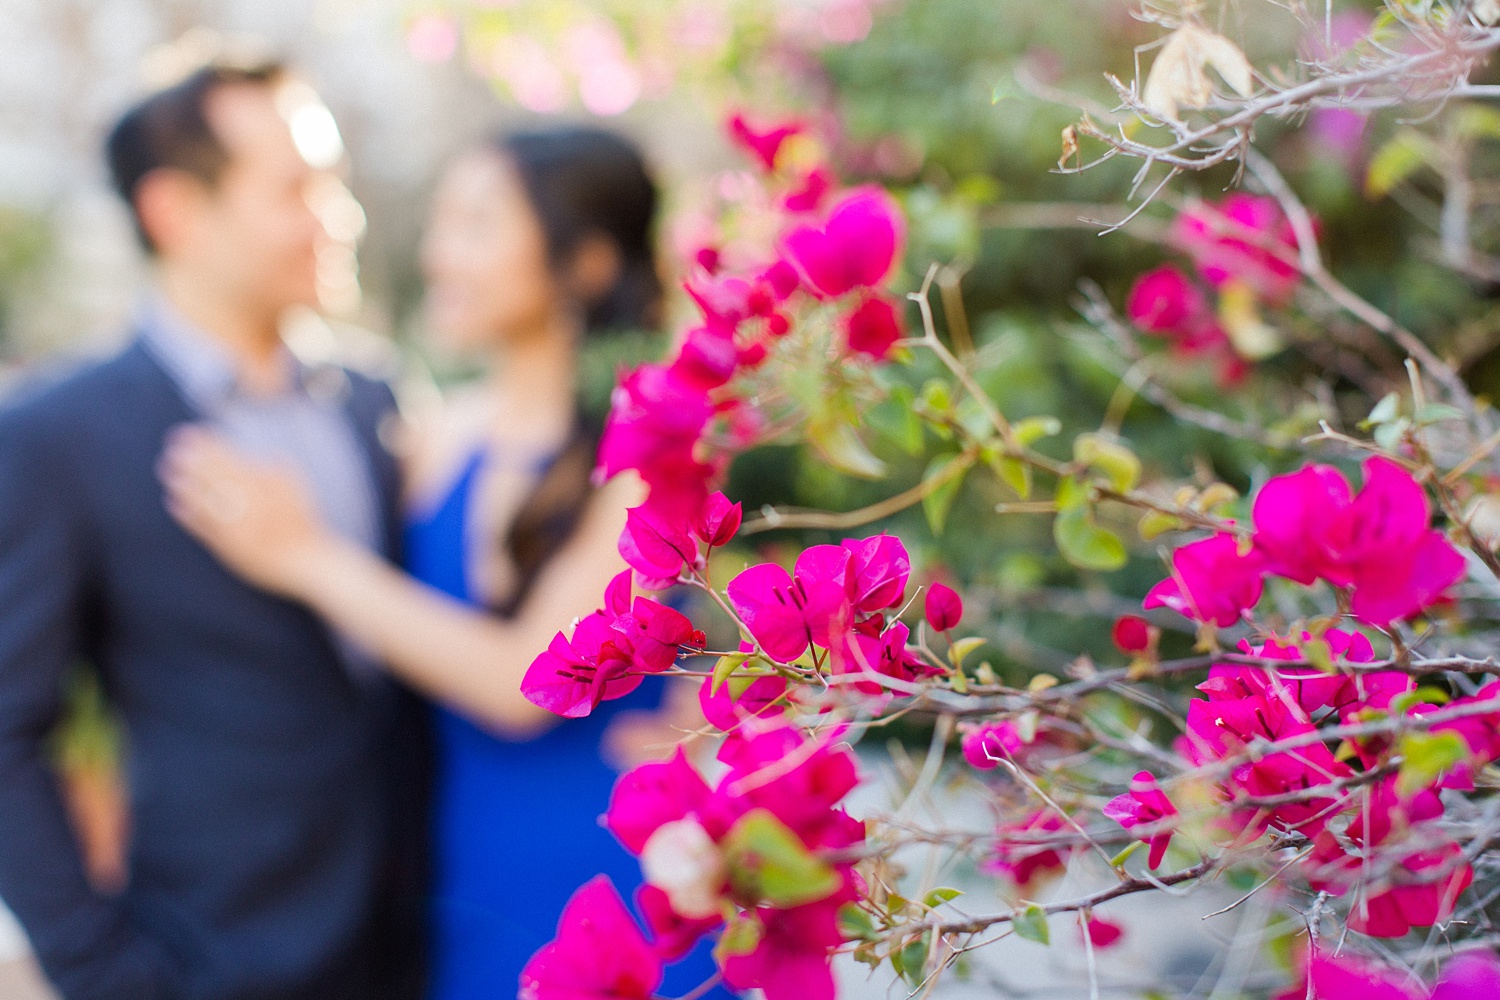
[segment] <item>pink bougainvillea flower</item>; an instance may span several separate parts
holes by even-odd
[[[848,557],[847,552],[835,546],[816,546],[805,551],[798,560],[794,576],[776,564],[763,564],[750,567],[731,580],[725,590],[730,602],[765,654],[778,662],[790,663],[802,655],[812,642],[827,648],[832,631],[847,628],[852,622],[852,612],[844,585],[843,573]],[[840,565],[838,574],[826,572],[828,549],[839,553]]]
[[[1328,673],[1315,667],[1290,667],[1276,670],[1216,663],[1210,670],[1208,679],[1197,688],[1219,700],[1259,695],[1293,700],[1308,720],[1326,710],[1342,713],[1352,705],[1362,705],[1372,685],[1380,682],[1382,674],[1360,674]],[[1353,663],[1368,662],[1374,658],[1372,645],[1364,635],[1330,628],[1320,637],[1334,661]],[[1258,647],[1243,639],[1238,645],[1242,652],[1267,659],[1297,660],[1304,658],[1298,643],[1273,637]],[[1304,631],[1300,643],[1312,642],[1315,637]]]
[[[703,936],[722,925],[723,919],[717,916],[697,919],[683,917],[674,911],[665,892],[653,885],[644,884],[636,890],[636,905],[651,933],[653,948],[664,961],[673,962],[687,954]]]
[[[1343,576],[1336,554],[1329,551],[1325,539],[1330,526],[1341,519],[1353,500],[1347,480],[1335,469],[1325,465],[1310,465],[1295,473],[1272,478],[1261,488],[1254,501],[1255,546],[1266,559],[1268,571],[1306,585],[1321,577]]]
[[[1348,954],[1333,956],[1319,950],[1307,961],[1300,984],[1278,996],[1276,1000],[1385,1000],[1424,1000],[1426,994],[1419,983],[1409,988],[1410,979],[1402,974],[1369,963]]]
[[[662,825],[695,814],[709,798],[710,790],[699,773],[688,761],[682,747],[678,748],[669,760],[643,764],[626,773],[615,783],[604,824],[631,853],[639,855],[652,835]]]
[[[804,174],[795,187],[784,196],[781,206],[788,212],[798,214],[815,212],[819,210],[827,195],[833,190],[835,182],[830,172],[820,166]]]
[[[664,958],[684,955],[700,937],[720,924],[720,914],[731,900],[762,928],[752,952],[729,955],[722,964],[726,981],[737,988],[761,987],[769,1000],[802,1000],[807,997],[833,997],[829,953],[844,940],[837,921],[838,908],[858,898],[863,884],[848,860],[832,864],[840,878],[824,897],[787,908],[745,895],[749,891],[733,879],[732,856],[722,845],[741,819],[754,812],[771,814],[810,851],[842,851],[864,841],[864,824],[848,815],[838,804],[859,782],[852,752],[842,742],[842,727],[812,735],[793,725],[747,716],[724,741],[718,756],[727,770],[711,790],[679,749],[671,760],[639,766],[617,781],[604,822],[628,850],[640,856],[648,884],[637,899],[658,939],[656,949]]]
[[[879,695],[888,693],[889,686],[881,681],[882,677],[908,682],[942,673],[941,668],[929,663],[908,646],[909,630],[903,623],[895,622],[878,634],[873,635],[856,627],[832,648],[832,667],[835,674],[862,675],[868,679],[855,682],[854,688],[866,694]]]
[[[1456,843],[1448,843],[1433,850],[1397,855],[1402,871],[1419,880],[1413,884],[1396,884],[1383,891],[1369,891],[1353,905],[1347,922],[1350,929],[1376,937],[1392,938],[1403,937],[1414,927],[1429,927],[1449,918],[1453,914],[1458,896],[1473,882],[1473,868],[1464,860],[1462,848]]]
[[[1241,551],[1240,541],[1234,534],[1223,533],[1178,548],[1172,556],[1173,576],[1156,585],[1145,597],[1144,608],[1167,607],[1193,619],[1227,627],[1240,620],[1244,613],[1258,602],[1263,588],[1263,560],[1255,550]]]
[[[1141,838],[1149,847],[1148,867],[1156,869],[1164,857],[1172,835],[1170,822],[1179,812],[1158,785],[1153,775],[1147,771],[1140,771],[1132,779],[1129,792],[1112,799],[1102,810],[1106,817],[1114,820],[1127,830],[1142,826],[1151,828]]]
[[[683,380],[706,392],[723,386],[733,378],[741,362],[741,351],[735,340],[733,328],[715,323],[691,329],[686,335],[672,368]]]
[[[768,1000],[834,1000],[836,993],[829,952],[844,941],[838,926],[837,911],[848,896],[833,899],[782,910],[762,908],[756,912],[765,930],[754,950],[748,954],[729,956],[723,966],[725,981],[737,989],[760,988]]]
[[[834,206],[823,226],[803,225],[792,230],[784,240],[788,260],[794,265],[809,288],[822,297],[837,297],[859,288],[876,287],[886,279],[900,254],[904,236],[904,221],[900,209],[881,188],[867,187],[854,190]]]
[[[695,567],[699,559],[698,548],[686,530],[656,510],[644,505],[627,510],[626,526],[617,542],[619,552],[647,589],[660,590],[675,584],[684,567]]]
[[[570,638],[558,632],[547,649],[532,662],[522,680],[521,691],[531,703],[567,718],[585,717],[604,699],[624,696],[639,686],[642,676],[631,673],[629,655],[619,641],[621,637],[612,627],[613,619],[601,611],[579,620]]]
[[[627,569],[616,575],[605,588],[603,611],[615,617],[627,614],[631,610],[633,581],[631,571]]]
[[[1028,751],[1040,745],[1048,732],[1045,722],[1024,728],[1014,720],[1007,719],[982,723],[965,731],[961,741],[961,752],[969,764],[978,770],[990,770],[996,768],[1001,760],[1011,759],[1023,764]]]
[[[1209,695],[1208,701],[1194,700],[1189,704],[1186,735],[1178,742],[1180,752],[1196,766],[1240,755],[1258,741],[1272,742],[1311,734],[1316,731],[1308,715],[1284,687],[1273,685],[1252,670],[1242,674],[1216,673],[1199,688]],[[1237,765],[1223,787],[1228,798],[1243,795],[1271,797],[1314,790],[1353,773],[1323,743],[1255,756]],[[1242,827],[1252,819],[1260,828],[1273,825],[1313,834],[1342,801],[1331,791],[1329,797],[1313,796],[1244,815],[1230,816],[1232,826]]]
[[[684,288],[702,311],[706,324],[710,328],[732,332],[751,318],[769,319],[778,315],[777,308],[798,286],[800,280],[791,265],[779,260],[750,279],[728,275],[697,275],[686,282]]]
[[[997,831],[993,858],[985,863],[985,868],[1003,876],[1022,893],[1027,893],[1039,880],[1061,872],[1065,866],[1065,857],[1072,849],[1058,846],[1059,837],[1068,828],[1066,823],[1056,812],[1049,809],[1036,812],[1020,822],[1001,826]]]
[[[730,137],[736,144],[749,153],[768,171],[774,170],[779,152],[786,140],[803,132],[806,128],[801,122],[791,121],[777,124],[764,129],[758,129],[750,124],[743,114],[737,113],[729,118],[727,126]]]
[[[1444,968],[1441,976],[1435,985],[1429,1000],[1492,1000],[1500,995],[1500,957],[1489,951],[1468,951],[1460,954],[1451,959]]]
[[[792,574],[774,563],[752,566],[730,581],[726,592],[733,606],[764,652],[778,662],[791,662],[804,653],[810,643],[828,649],[854,625],[854,614],[872,614],[901,603],[910,574],[910,558],[903,544],[895,536],[879,535],[860,540],[845,540],[840,546],[823,545],[808,547],[798,558]]]
[[[1132,286],[1126,301],[1126,313],[1130,321],[1145,332],[1164,335],[1174,335],[1212,321],[1212,312],[1202,291],[1188,276],[1175,266],[1165,265],[1141,275]]]
[[[643,936],[611,881],[601,874],[578,889],[564,906],[556,937],[529,960],[520,977],[519,1000],[651,1000],[663,977],[662,959]]]
[[[741,526],[743,513],[741,503],[731,503],[722,492],[716,492],[708,497],[692,528],[694,535],[711,548],[724,546],[733,538]]]
[[[694,262],[708,274],[713,275],[719,271],[722,263],[722,255],[718,248],[710,246],[705,246],[700,248],[692,255]]]
[[[781,712],[780,702],[787,694],[788,680],[778,674],[755,678],[736,698],[731,683],[721,683],[716,691],[711,691],[714,679],[706,677],[699,691],[699,703],[706,721],[724,731],[731,731],[747,718],[766,716]]]
[[[640,855],[641,872],[645,882],[666,892],[671,908],[685,918],[697,920],[709,919],[721,915],[728,900],[729,878],[727,858],[715,840],[695,817],[686,817],[660,825],[647,841]]]
[[[1081,928],[1082,934],[1086,935],[1089,943],[1096,949],[1108,949],[1118,944],[1124,935],[1124,930],[1120,924],[1098,916],[1089,916]]]
[[[1312,887],[1338,896],[1357,886],[1358,894],[1350,906],[1348,927],[1375,937],[1402,937],[1414,927],[1428,927],[1451,917],[1459,895],[1472,883],[1473,871],[1458,843],[1443,833],[1434,821],[1443,815],[1443,806],[1435,791],[1423,790],[1403,799],[1398,793],[1394,774],[1351,795],[1350,822],[1341,834],[1326,826],[1313,839],[1313,849],[1302,864]],[[1369,878],[1372,862],[1379,864],[1379,878]]]
[[[781,303],[791,296],[800,286],[800,278],[795,267],[784,259],[778,259],[759,273],[756,279],[757,285],[766,289],[770,294],[774,302]]]
[[[886,297],[873,295],[864,299],[853,311],[843,318],[841,328],[847,345],[851,351],[865,355],[878,361],[885,359],[902,335],[902,327],[895,305]]]
[[[1126,312],[1132,322],[1146,333],[1167,340],[1172,351],[1181,357],[1201,357],[1213,360],[1216,364],[1218,381],[1225,387],[1232,387],[1244,378],[1249,369],[1199,286],[1175,266],[1167,265],[1141,275],[1131,288],[1126,301]]]
[[[676,610],[644,597],[636,597],[629,613],[617,616],[611,627],[624,637],[624,648],[628,653],[632,668],[648,673],[659,673],[673,666],[682,647],[700,650],[704,647],[705,637],[703,632],[694,628],[691,620]]]
[[[1191,256],[1205,281],[1217,288],[1236,281],[1249,285],[1261,298],[1278,305],[1286,303],[1301,279],[1296,262],[1297,242],[1291,225],[1275,198],[1236,192],[1216,203],[1199,203],[1179,214],[1170,231],[1171,241]]]
[[[843,848],[862,841],[865,827],[836,806],[858,783],[858,772],[852,752],[839,742],[839,731],[808,736],[795,726],[772,724],[756,733],[748,723],[736,731],[723,745],[718,758],[731,769],[718,786],[711,808],[738,817],[753,809],[765,809],[798,835],[808,848]],[[711,829],[715,826],[712,817],[706,823]]]
[[[636,597],[628,611],[619,609],[629,594],[618,586],[618,576],[606,593],[612,610],[599,610],[577,622],[571,637],[558,633],[548,648],[531,663],[521,683],[521,691],[532,703],[569,719],[586,716],[603,701],[619,698],[636,689],[644,674],[661,672],[673,665],[682,646],[701,649],[705,638],[683,614],[644,597]]]
[[[1110,637],[1118,649],[1127,654],[1134,654],[1146,652],[1151,648],[1153,626],[1144,618],[1134,615],[1123,615],[1115,621]]]
[[[850,555],[848,566],[847,593],[856,611],[868,614],[898,606],[904,598],[911,567],[909,554],[900,539],[893,535],[881,534],[859,540],[847,539],[840,544]]]
[[[1455,719],[1433,725],[1430,732],[1455,732],[1463,739],[1468,750],[1467,758],[1441,777],[1439,787],[1473,791],[1474,787],[1474,775],[1478,770],[1500,758],[1500,711],[1490,711],[1483,714]],[[1500,680],[1481,687],[1474,695],[1456,698],[1448,704],[1450,708],[1490,702],[1500,698]],[[1416,715],[1427,706],[1415,706],[1412,711]]]
[[[941,583],[934,582],[928,589],[924,601],[924,616],[930,627],[938,632],[946,632],[957,626],[963,616],[963,603],[959,594],[951,588]]]
[[[647,470],[663,458],[674,460],[692,449],[711,415],[712,407],[702,391],[683,380],[666,366],[644,365],[625,377],[613,392],[612,408],[600,447],[600,464],[607,476],[628,469]]]
[[[668,366],[643,365],[621,381],[613,393],[611,409],[600,444],[598,475],[606,479],[627,470],[636,470],[651,490],[647,505],[659,512],[682,518],[695,515],[708,493],[707,484],[717,470],[713,465],[699,460],[695,451],[714,409],[701,387]]]
[[[1440,532],[1430,528],[1431,510],[1424,490],[1399,463],[1377,455],[1365,462],[1365,484],[1356,497],[1337,469],[1316,465],[1269,481],[1256,498],[1253,511],[1256,550],[1262,554],[1269,571],[1305,584],[1321,578],[1334,586],[1353,588],[1352,614],[1380,628],[1427,608],[1464,574],[1464,558]]]

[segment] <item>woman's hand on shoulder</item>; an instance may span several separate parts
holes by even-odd
[[[329,547],[338,545],[338,540],[319,515],[304,477],[291,464],[249,457],[210,429],[189,424],[171,432],[157,466],[164,487],[167,508],[175,520],[235,573],[254,585],[284,596],[305,600]]]

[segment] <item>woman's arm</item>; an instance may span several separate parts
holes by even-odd
[[[596,608],[609,580],[625,566],[616,548],[628,507],[640,501],[639,481],[622,477],[603,487],[588,503],[576,533],[542,571],[517,617],[500,621],[419,582],[361,546],[332,534],[318,517],[298,475],[287,467],[246,458],[204,430],[190,429],[174,436],[162,458],[161,471],[172,515],[236,573],[259,586],[308,605],[336,629],[371,652],[414,687],[488,727],[517,738],[545,729],[556,717],[526,701],[518,689],[526,669],[556,633]]]
[[[616,548],[633,491],[629,483],[613,482],[590,500],[576,533],[543,570],[516,617],[499,621],[415,580],[367,550],[337,538],[325,551],[307,554],[294,594],[347,636],[373,652],[412,685],[483,724],[513,736],[528,735],[545,728],[558,717],[529,703],[520,693],[520,682],[528,666],[558,632],[596,608],[610,579],[626,567]]]

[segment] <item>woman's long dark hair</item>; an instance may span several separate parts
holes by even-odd
[[[620,272],[613,286],[593,301],[583,302],[585,336],[652,329],[658,323],[662,289],[653,250],[653,230],[659,194],[640,153],[629,141],[606,131],[581,126],[509,134],[496,140],[493,147],[517,173],[543,231],[553,267],[565,269],[586,240],[604,237],[612,241],[620,259]],[[592,491],[591,478],[605,415],[575,406],[574,427],[567,444],[550,464],[522,506],[504,541],[517,572],[517,587],[496,610],[504,615],[515,612],[547,562],[573,535]]]

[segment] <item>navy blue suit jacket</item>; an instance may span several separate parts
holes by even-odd
[[[116,357],[0,409],[0,896],[22,921],[45,971],[67,1000],[415,1000],[420,994],[427,744],[421,708],[411,695],[384,677],[358,679],[346,669],[328,629],[305,609],[251,588],[231,575],[168,517],[154,469],[168,429],[196,417],[167,374],[138,342]],[[103,897],[89,887],[46,755],[47,739],[58,718],[63,677],[79,661],[93,662],[126,723],[132,825],[129,887],[120,897]],[[378,486],[387,557],[396,558],[398,471],[377,433],[394,406],[388,387],[350,373],[346,401]]]

